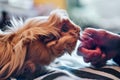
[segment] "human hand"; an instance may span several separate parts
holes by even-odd
[[[116,34],[102,29],[86,28],[83,32],[80,38],[81,42],[81,43],[78,49],[78,56],[79,54],[83,56],[85,62],[90,62],[92,65],[97,66],[99,64],[100,66],[106,63],[106,61],[110,59],[115,57],[119,52],[120,36]]]

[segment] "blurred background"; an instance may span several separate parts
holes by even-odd
[[[10,25],[9,21],[13,16],[17,18],[18,17],[22,17],[20,18],[26,19],[31,17],[40,16],[48,15],[50,12],[51,11],[57,8],[66,9],[70,17],[76,24],[81,26],[82,29],[85,29],[86,27],[101,28],[106,29],[113,32],[117,33],[120,32],[120,0],[0,0],[0,27],[3,31],[4,29],[5,24]]]

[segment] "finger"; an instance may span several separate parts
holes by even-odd
[[[102,53],[99,47],[97,47],[96,50],[98,52],[93,53],[93,55],[91,57],[91,61],[92,63],[96,63],[100,61],[101,60],[103,60],[106,56],[106,55]]]
[[[102,61],[100,62],[96,62],[92,63],[91,61],[91,65],[93,65],[95,67],[101,67],[105,65],[106,64],[105,60],[104,62]]]
[[[83,32],[80,37],[80,41],[91,40],[93,40],[91,36],[92,35],[86,32]]]
[[[82,55],[85,62],[88,63],[90,62],[94,64],[98,63],[101,59],[102,54],[100,48],[98,47],[96,48],[96,50],[87,50],[88,52],[86,52],[86,54],[85,53],[82,53]],[[90,51],[92,51],[91,53]],[[84,48],[83,48],[84,49]],[[85,50],[86,50],[86,49]]]
[[[82,32],[85,32],[91,34],[95,34],[97,30],[98,29],[92,28],[87,28]]]
[[[80,52],[82,56],[87,57],[87,56],[89,53],[88,49],[87,49],[83,47],[79,47],[78,50],[79,54]]]
[[[93,59],[92,58],[91,63],[92,65],[96,64],[100,62],[102,62],[102,58],[101,57],[97,57]]]
[[[95,47],[97,48],[93,51],[93,57],[101,57],[102,53],[101,49],[99,47]]]
[[[106,61],[106,56],[103,52],[101,56],[101,57],[94,59],[96,60],[91,60],[91,64],[95,66],[99,66],[97,65],[101,66],[105,64],[107,60]]]
[[[100,56],[101,55],[101,51],[99,47],[98,47],[94,50],[87,49],[83,47],[79,48],[78,47],[78,52],[79,50],[82,54],[82,56],[89,58],[91,58],[96,56]]]

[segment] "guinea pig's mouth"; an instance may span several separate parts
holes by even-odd
[[[65,53],[66,52],[71,55],[72,53],[73,50],[74,52],[77,42],[78,41],[74,42],[70,44],[67,45],[65,49]]]

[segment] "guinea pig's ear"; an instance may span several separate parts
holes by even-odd
[[[57,10],[53,10],[50,14],[48,20],[50,23],[51,24],[53,25],[58,24],[64,20],[67,20],[69,18],[67,12],[65,10],[61,9],[55,9]]]
[[[56,40],[56,37],[52,34],[48,34],[50,35],[44,36],[44,35],[40,37],[40,39],[43,43],[47,43],[53,40]]]

